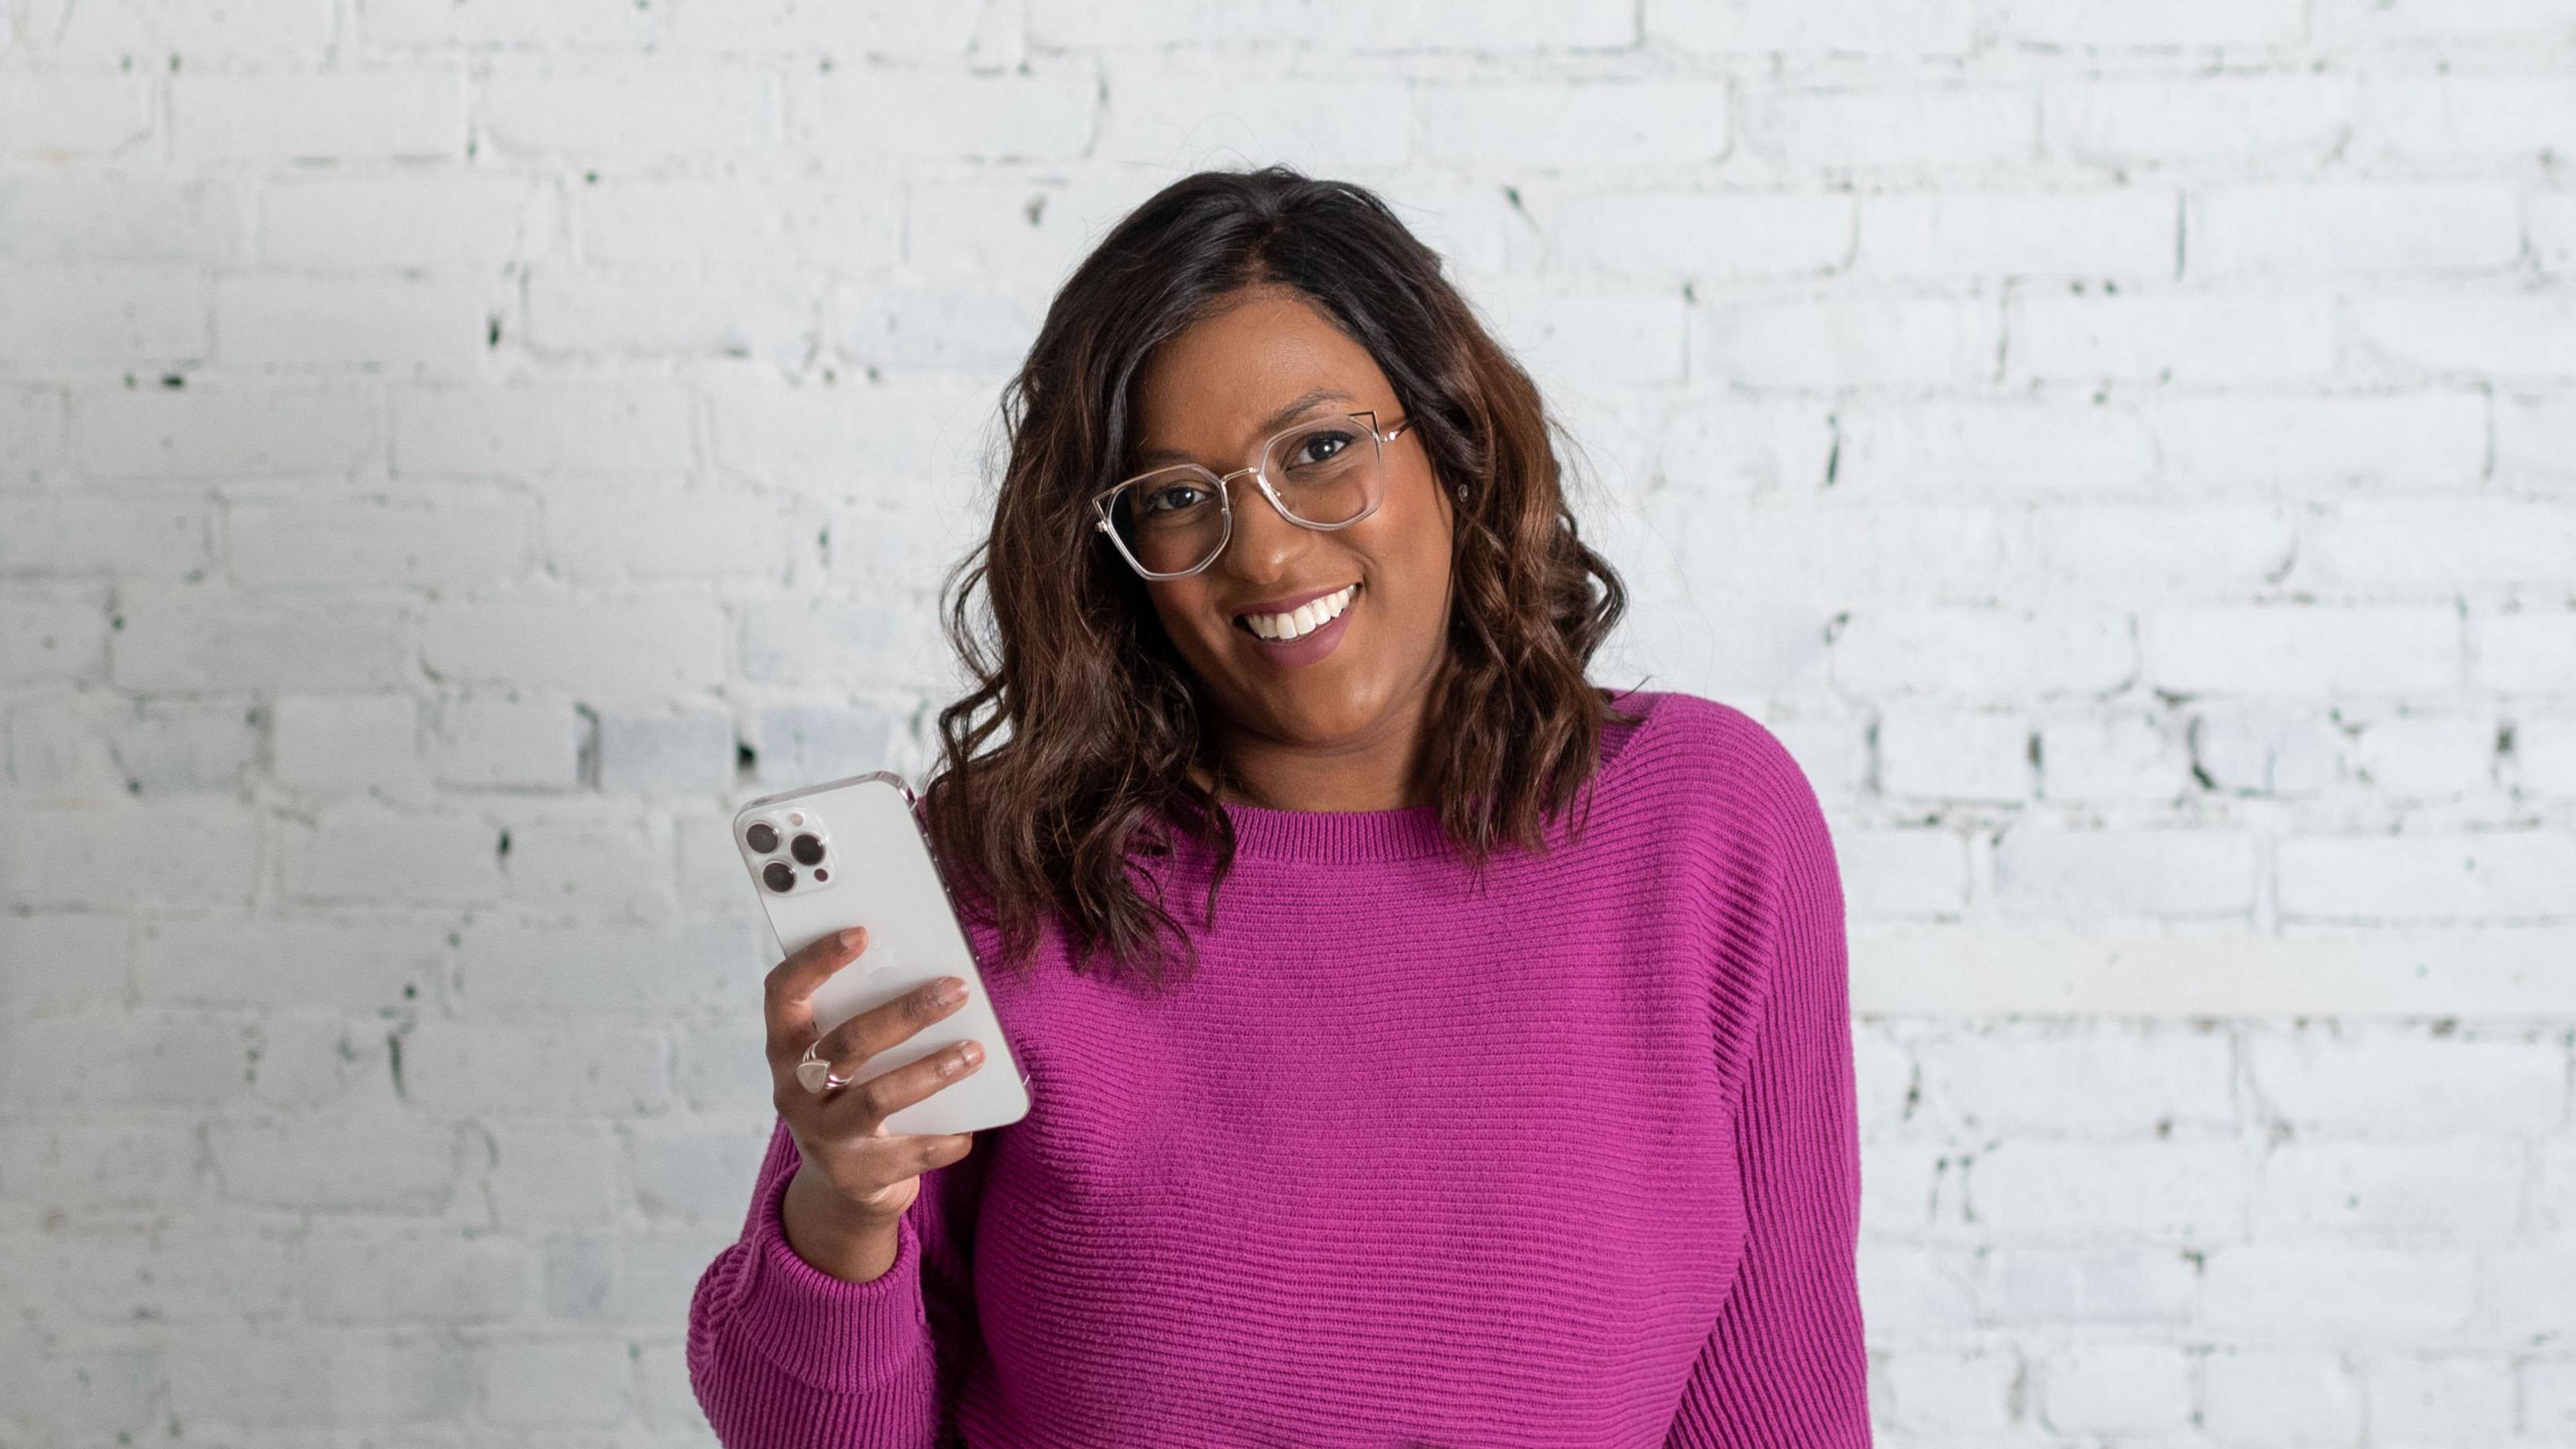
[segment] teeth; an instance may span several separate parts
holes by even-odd
[[[1246,622],[1253,632],[1264,639],[1284,641],[1300,637],[1337,617],[1346,607],[1357,587],[1353,584],[1331,595],[1312,601],[1288,613],[1246,615]]]

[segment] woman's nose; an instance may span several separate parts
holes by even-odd
[[[1294,554],[1303,544],[1302,535],[1311,532],[1290,521],[1269,499],[1253,476],[1247,474],[1231,482],[1232,530],[1225,551],[1236,555],[1240,564],[1255,565],[1250,571],[1257,574],[1270,571],[1265,567]]]

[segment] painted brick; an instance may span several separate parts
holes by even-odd
[[[180,75],[170,83],[170,120],[175,158],[191,165],[272,164],[281,161],[456,158],[463,154],[466,138],[466,93],[463,76],[450,71],[390,68],[374,73],[347,71],[293,75]]]
[[[1711,694],[1774,727],[1827,804],[1849,913],[1874,1430],[1888,1444],[2545,1444],[2576,1436],[2576,1158],[2565,960],[2576,774],[2576,197],[2576,97],[2564,0],[2290,0],[1376,4],[1358,0],[495,4],[30,0],[0,43],[0,1297],[0,1442],[707,1443],[680,1336],[704,1264],[735,1233],[773,1114],[756,995],[777,954],[726,830],[741,797],[882,767],[925,778],[934,712],[956,693],[938,591],[987,529],[1011,377],[1070,267],[1179,167],[1286,161],[1377,187],[1541,389],[1585,540],[1621,571],[1630,605],[1592,677]]]

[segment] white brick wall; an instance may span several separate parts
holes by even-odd
[[[918,772],[948,679],[933,590],[973,533],[992,404],[1058,279],[1111,218],[1187,167],[1284,159],[1377,185],[1436,248],[1571,420],[1593,466],[1582,509],[1638,605],[1605,670],[1739,702],[1789,741],[1833,813],[1853,919],[1869,1323],[1884,1445],[2576,1446],[2576,108],[2576,5],[2567,0],[1965,0],[851,4],[459,5],[443,0],[15,0],[0,28],[0,1444],[705,1444],[680,1357],[688,1288],[736,1223],[767,1120],[754,984],[767,955],[722,822],[747,793],[885,764]]]

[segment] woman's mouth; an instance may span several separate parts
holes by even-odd
[[[1362,585],[1355,582],[1336,592],[1302,605],[1295,610],[1276,614],[1247,614],[1235,616],[1232,627],[1251,637],[1256,651],[1276,665],[1291,668],[1313,663],[1329,654],[1347,629],[1350,609]]]

